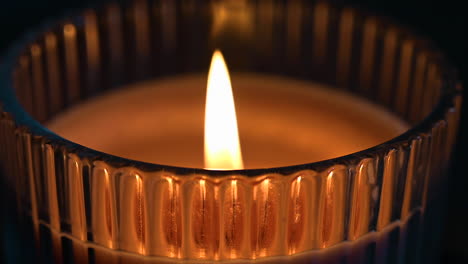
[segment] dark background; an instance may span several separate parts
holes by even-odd
[[[465,26],[467,13],[464,0],[340,0],[346,4],[363,8],[394,19],[402,24],[410,27],[433,40],[438,47],[446,54],[449,59],[459,70],[459,79],[466,85],[468,80],[467,63],[468,58],[466,52],[468,45],[465,33]],[[441,263],[468,263],[468,202],[466,198],[468,190],[468,173],[466,173],[463,164],[468,161],[467,126],[468,120],[467,103],[463,109],[459,139],[457,146],[453,172],[450,179],[449,203],[445,225],[446,229],[442,244],[443,252]],[[0,0],[0,54],[4,53],[6,48],[10,45],[24,33],[44,21],[53,19],[72,9],[85,7],[100,2],[104,0],[71,0],[67,1],[47,0]],[[468,99],[466,87],[464,93],[465,103]],[[2,255],[0,251],[0,264],[2,261]]]

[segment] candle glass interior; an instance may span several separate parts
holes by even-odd
[[[404,121],[382,108],[363,99],[319,84],[267,75],[239,73],[231,73],[231,81],[233,85],[240,139],[241,154],[245,169],[288,166],[313,162],[345,155],[372,147],[391,139],[408,130],[408,125]],[[167,165],[197,168],[205,167],[203,161],[204,107],[206,88],[206,76],[198,75],[182,75],[182,76],[136,83],[117,92],[110,92],[80,104],[57,116],[47,123],[47,128],[61,136],[79,144],[103,152],[131,159]]]
[[[3,105],[0,140],[5,147],[0,156],[6,187],[19,217],[18,223],[28,223],[43,255],[61,261],[70,256],[84,263],[104,263],[146,256],[145,260],[157,263],[182,259],[199,260],[261,259],[280,263],[317,260],[339,263],[343,260],[376,263],[390,259],[412,263],[434,259],[427,248],[434,248],[441,215],[440,206],[447,166],[456,133],[460,99],[452,70],[427,42],[384,19],[353,9],[334,6],[326,2],[292,1],[134,1],[123,4],[113,4],[73,17],[33,35],[10,52],[2,69],[0,98]],[[141,81],[205,73],[214,49],[221,49],[232,71],[285,77],[300,81],[321,83],[330,89],[342,90],[384,107],[412,126],[406,133],[360,152],[333,159],[287,167],[237,171],[209,171],[147,163],[115,156],[94,150],[57,136],[42,125],[61,112],[89,99]],[[334,250],[335,246],[344,246],[346,250]],[[259,94],[255,100],[263,101]]]

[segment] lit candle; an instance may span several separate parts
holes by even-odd
[[[277,77],[235,73],[232,78],[235,89],[234,97],[227,67],[220,52],[216,51],[213,56],[207,82],[204,76],[198,75],[185,76],[123,87],[121,91],[106,95],[84,103],[60,115],[48,123],[48,128],[62,136],[77,143],[109,153],[133,159],[169,165],[224,170],[245,168],[256,168],[293,165],[331,158],[366,149],[390,139],[405,131],[409,127],[406,123],[383,109],[364,100],[322,85]],[[362,236],[357,243],[344,243],[326,250],[302,252],[299,248],[288,253],[295,257],[266,258],[259,261],[266,263],[297,263],[301,261],[332,261],[343,256],[359,259],[364,256],[366,248],[377,240],[386,241],[395,230],[405,230],[406,221],[388,227],[377,235],[373,234]],[[122,259],[137,261],[139,257],[110,254],[95,248],[97,261],[107,262]],[[206,188],[205,180],[199,181],[200,202],[210,199],[205,195],[213,195]],[[207,253],[203,251],[190,253],[197,258],[205,258]],[[200,225],[207,220],[200,215],[201,219],[191,219]],[[323,226],[323,232],[333,232],[333,226]],[[156,263],[171,263],[170,259],[155,259]],[[75,253],[85,246],[78,242],[74,248]],[[236,181],[231,182],[232,193],[237,191]],[[237,258],[236,249],[226,258]],[[298,183],[297,198],[303,196]],[[191,210],[198,210],[195,200]],[[266,190],[270,188],[268,181],[264,181]],[[255,258],[263,257],[260,249]],[[203,105],[204,95],[207,101]],[[233,194],[233,203],[237,196]],[[237,125],[239,119],[239,134]],[[268,195],[263,198],[270,199]]]
[[[213,55],[205,94],[206,77],[198,75],[185,76],[123,87],[121,91],[100,97],[73,108],[48,123],[48,128],[64,137],[83,145],[113,154],[139,160],[171,165],[223,170],[244,168],[243,158],[247,168],[283,166],[316,161],[352,153],[381,143],[404,132],[409,127],[406,123],[383,109],[364,100],[322,85],[277,77],[246,74],[233,74],[233,82],[235,87],[236,108],[227,67],[220,52],[216,51]],[[316,261],[338,262],[343,256],[357,263],[365,260],[367,248],[378,241],[389,241],[395,232],[405,232],[407,221],[385,227],[376,234],[370,233],[360,237],[358,241],[341,243],[331,248],[301,252],[300,248],[291,247],[288,256],[263,258],[261,249],[256,253],[257,263],[298,263]],[[141,257],[124,254],[115,254],[94,247],[96,260],[100,262],[139,261]],[[205,180],[201,179],[198,188],[200,202],[207,200],[212,193],[207,190]],[[299,176],[292,192],[299,204],[304,191]],[[230,187],[232,203],[239,203],[237,181],[233,180]],[[75,254],[82,255],[87,246],[77,241],[74,245]],[[206,251],[190,253],[197,259],[206,259]],[[172,260],[155,258],[153,263],[171,263]],[[235,250],[223,258],[236,258],[240,252]],[[333,226],[324,226],[322,233],[333,233]],[[291,234],[290,240],[302,239],[296,234]],[[206,220],[200,214],[200,221],[197,225],[204,224]],[[265,188],[270,191],[269,182],[264,180]],[[376,259],[385,258],[386,250]],[[191,210],[198,210],[195,200]],[[237,118],[241,126],[238,134]],[[263,190],[264,199],[270,199]],[[250,263],[247,259],[237,263]],[[296,214],[301,215],[299,205]],[[202,152],[204,140],[204,163]],[[204,95],[207,101],[203,106]]]
[[[239,148],[236,120],[229,78],[222,70],[224,63],[219,52],[215,54],[212,66],[219,66],[210,70],[218,76],[209,75],[208,87],[206,121],[208,127],[205,131],[205,155],[213,152],[212,158],[231,156],[233,161],[203,162],[203,126],[206,77],[202,75],[190,75],[132,85],[115,92],[92,99],[61,114],[47,124],[49,129],[74,142],[108,153],[132,159],[168,165],[198,168],[202,167],[223,169],[258,168],[293,165],[318,161],[357,152],[384,142],[406,131],[408,124],[382,108],[362,99],[322,85],[279,77],[241,73],[232,74],[236,106],[242,157],[233,156],[226,147]],[[223,151],[229,154],[215,154]]]
[[[374,146],[401,134],[409,127],[406,123],[385,110],[362,99],[320,85],[277,77],[237,73],[232,77],[236,93],[234,97],[227,67],[220,52],[216,51],[213,56],[207,82],[204,76],[198,75],[185,76],[123,87],[120,91],[83,103],[60,115],[47,124],[48,128],[62,136],[77,143],[99,150],[128,158],[168,165],[222,170],[284,166],[307,163],[348,154]],[[378,236],[372,234],[361,237],[358,243],[344,243],[326,250],[305,252],[292,248],[294,257],[266,258],[260,259],[266,263],[278,263],[319,260],[333,261],[352,251],[358,258],[364,256],[366,248],[378,239],[385,240],[396,230],[404,230],[406,222],[386,227]],[[138,257],[110,254],[95,248],[97,261],[138,261]],[[205,180],[200,180],[198,189],[199,195],[194,198],[192,211],[203,210],[197,207],[210,199]],[[266,179],[263,183],[265,189],[260,192],[266,203],[271,203],[269,193],[278,191],[271,188]],[[233,194],[231,203],[238,203],[238,188],[235,179],[229,188]],[[208,228],[204,215],[194,214],[200,217],[191,220],[202,229]],[[194,257],[203,259],[208,257],[204,248],[191,253]],[[296,190],[298,202],[304,194],[303,184],[298,181]],[[228,255],[221,258],[235,258],[240,252],[237,248]],[[75,254],[82,256],[82,251],[79,241],[74,248]],[[198,237],[199,243],[212,243],[209,237]],[[155,259],[156,263],[171,263],[171,260]],[[332,226],[324,226],[322,231],[330,233]],[[255,258],[265,257],[259,249]],[[239,234],[228,240],[242,239]],[[127,245],[123,248],[141,251]],[[228,211],[233,217],[238,213]],[[273,221],[267,217],[265,221]],[[237,120],[240,128],[238,133]]]
[[[431,240],[421,235],[434,232],[433,216],[438,214],[442,177],[456,130],[457,105],[455,81],[433,53],[419,39],[375,16],[363,14],[356,10],[307,1],[210,1],[205,4],[135,1],[128,5],[112,5],[99,11],[87,11],[82,18],[69,20],[13,50],[0,77],[3,89],[0,93],[0,141],[8,151],[0,152],[8,180],[19,214],[27,220],[19,229],[33,230],[42,259],[53,256],[58,262],[101,263],[204,263],[219,260],[240,263],[411,263],[420,256],[421,240]],[[215,52],[207,81],[206,74],[198,74],[212,47],[222,47],[235,69],[248,72],[229,72],[220,52]],[[282,76],[262,75],[257,72],[280,74],[337,84],[340,88]],[[43,126],[63,137],[91,149],[80,148],[59,139]],[[387,106],[411,124],[411,132],[407,123],[376,104]],[[375,104],[347,93],[346,89],[372,100]],[[151,76],[165,76],[160,79],[136,83]],[[107,153],[155,165],[111,157]],[[332,159],[361,151],[354,155]]]

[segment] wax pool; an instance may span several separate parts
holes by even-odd
[[[231,77],[236,108],[243,159],[246,168],[258,168],[293,165],[318,161],[348,154],[368,148],[384,142],[406,131],[409,127],[406,123],[382,108],[367,101],[319,84],[271,76],[235,73]],[[47,123],[48,128],[63,137],[82,145],[111,154],[142,161],[168,165],[203,168],[203,125],[206,84],[206,75],[199,74],[145,82],[124,87],[118,91],[102,95],[72,108]]]

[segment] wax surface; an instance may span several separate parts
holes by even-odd
[[[238,119],[239,132],[245,168],[259,168],[300,164],[318,161],[357,152],[384,142],[406,131],[409,125],[384,109],[364,100],[319,84],[269,76],[234,73],[231,77]],[[188,167],[203,167],[203,141],[204,109],[206,86],[206,75],[190,75],[135,84],[110,93],[99,96],[74,107],[50,120],[46,125],[51,130],[61,136],[77,143],[100,151],[127,158],[160,164]]]

